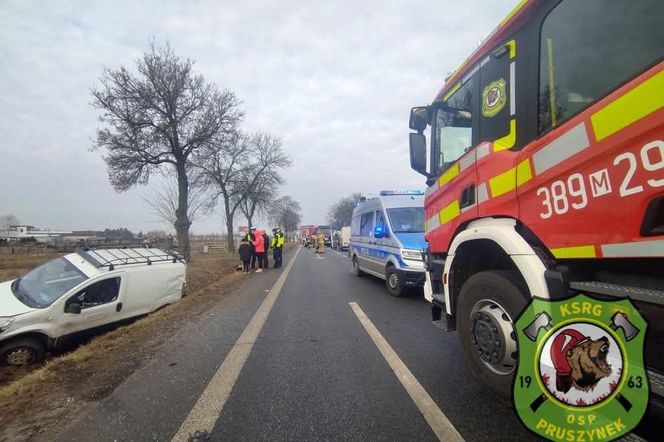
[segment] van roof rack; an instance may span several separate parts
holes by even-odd
[[[182,256],[172,251],[163,251],[159,249],[140,248],[112,249],[86,249],[76,252],[81,256],[97,268],[108,267],[110,271],[114,270],[116,266],[121,265],[144,264],[151,265],[152,263],[172,261],[173,263],[184,260]]]

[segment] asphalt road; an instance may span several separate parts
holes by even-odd
[[[442,332],[431,324],[428,305],[421,295],[395,299],[387,293],[383,281],[367,276],[359,278],[351,273],[350,260],[345,254],[327,251],[321,260],[310,249],[301,249],[262,329],[251,350],[221,411],[209,434],[211,440],[437,440],[436,435],[348,304],[356,302],[464,440],[471,441],[496,440],[538,440],[520,424],[511,407],[498,402],[482,390],[469,374],[455,333]],[[59,436],[59,440],[139,441],[172,439],[233,347],[247,345],[235,343],[284,270],[280,269],[252,276],[235,292],[225,297],[203,318],[185,328],[166,345],[162,353],[124,382],[113,394],[72,422]]]

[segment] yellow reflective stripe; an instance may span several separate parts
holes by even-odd
[[[496,197],[509,192],[515,188],[516,184],[516,173],[517,167],[509,169],[505,172],[494,177],[489,180],[489,184],[491,191],[491,196]]]
[[[591,120],[596,140],[599,141],[621,130],[642,118],[658,110],[664,106],[664,70],[657,74],[591,116]]]
[[[527,3],[527,0],[522,0],[505,18],[501,21],[500,26],[503,26]]]
[[[532,172],[529,159],[526,159],[517,165],[516,174],[516,186],[518,187],[531,180],[532,178]]]
[[[441,210],[440,215],[440,223],[441,225],[450,221],[460,215],[460,209],[458,200],[455,200],[447,206]]]
[[[459,90],[461,86],[461,82],[458,82],[443,98],[444,101],[447,101],[453,94]]]
[[[459,163],[455,163],[451,168],[446,171],[439,177],[438,182],[439,187],[444,185],[450,181],[454,178],[459,175],[460,172],[460,168]]]
[[[493,145],[494,146],[493,151],[496,152],[506,150],[511,148],[515,145],[516,141],[516,121],[513,117],[510,121],[510,133],[504,137],[496,140]]]
[[[505,46],[507,46],[509,49],[509,53],[510,59],[514,59],[516,55],[516,44],[515,40],[509,40],[511,41],[507,42]]]
[[[572,258],[596,258],[596,253],[594,245],[585,245],[581,246],[567,247],[551,249],[552,254],[557,258],[561,259]]]

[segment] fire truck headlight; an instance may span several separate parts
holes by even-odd
[[[402,249],[401,254],[404,259],[405,259],[421,261],[422,260],[422,256],[421,251],[417,250]]]

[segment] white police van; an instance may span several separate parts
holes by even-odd
[[[359,276],[365,273],[384,279],[388,290],[394,296],[404,295],[406,287],[423,286],[425,282],[425,269],[423,264],[421,251],[427,247],[424,238],[424,191],[381,191],[378,197],[368,199],[359,203],[354,210],[351,227],[350,253],[354,273]]]

